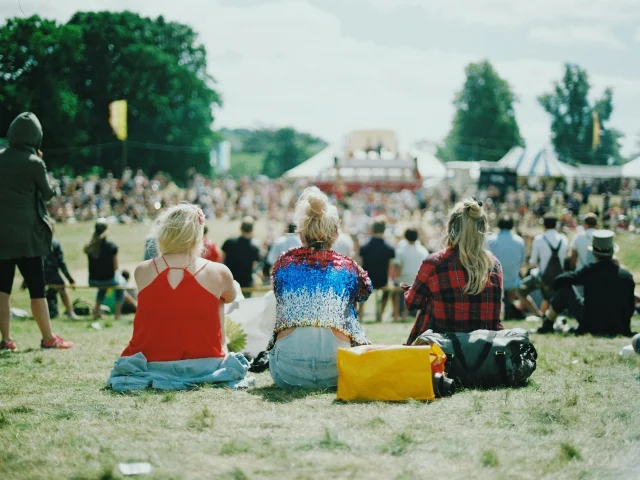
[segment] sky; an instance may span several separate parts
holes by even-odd
[[[129,9],[150,17],[161,16],[193,26],[207,50],[209,68],[225,104],[215,111],[215,127],[292,126],[338,143],[353,129],[380,128],[396,130],[403,146],[419,140],[438,143],[448,134],[454,113],[452,100],[464,82],[464,68],[468,63],[488,59],[512,87],[518,99],[515,108],[520,130],[529,148],[540,149],[550,144],[550,119],[537,102],[536,97],[552,88],[553,81],[561,79],[566,61],[576,63],[587,69],[592,86],[591,99],[599,97],[607,86],[614,88],[614,111],[609,125],[624,132],[623,153],[629,155],[640,148],[640,0],[538,0],[530,2],[510,0],[85,0],[19,0],[0,0],[0,22],[9,17],[34,14],[64,22],[76,11]]]

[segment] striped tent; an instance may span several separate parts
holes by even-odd
[[[529,177],[559,177],[572,178],[576,176],[576,168],[560,161],[556,155],[552,148],[546,148],[534,153],[521,147],[514,147],[497,163],[503,166],[515,169],[518,176]]]

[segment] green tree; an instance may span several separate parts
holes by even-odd
[[[613,92],[612,88],[607,88],[601,98],[591,106],[588,99],[590,87],[587,72],[579,66],[574,64],[566,64],[564,76],[561,81],[554,83],[553,92],[542,94],[538,99],[539,103],[551,117],[551,128],[553,145],[560,160],[573,164],[579,163],[586,164],[607,164],[610,160],[614,163],[622,163],[623,159],[620,153],[620,139],[623,135],[619,131],[605,127],[613,111]],[[593,134],[594,128],[593,111],[597,114],[600,125],[600,141],[595,151],[593,147]]]
[[[466,79],[461,91],[457,93],[453,102],[456,111],[451,130],[446,138],[443,146],[438,149],[437,155],[444,161],[463,160],[483,160],[496,161],[503,157],[513,146],[524,145],[515,116],[513,105],[516,99],[507,81],[501,78],[488,61],[470,64],[465,68]]]
[[[76,124],[80,101],[72,86],[73,66],[81,61],[84,49],[81,32],[78,27],[65,25],[61,26],[52,21],[33,16],[29,18],[9,19],[0,29],[0,77],[2,84],[0,91],[0,137],[4,135],[15,116],[24,111],[33,111],[40,119],[44,128],[43,149],[67,152],[67,148],[87,141],[86,129]],[[55,155],[46,155],[48,164]]]
[[[300,148],[296,141],[296,133],[294,129],[290,128],[281,128],[275,132],[273,144],[268,150],[264,159],[262,173],[272,178],[276,178],[281,176],[285,172],[299,164],[304,159],[305,153],[304,149]]]
[[[38,17],[9,19],[0,29],[0,129],[6,130],[12,118],[21,111],[31,110],[40,117],[45,133],[43,147],[49,165],[55,168],[69,165],[80,173],[94,166],[119,173],[122,166],[119,146],[109,124],[109,104],[116,99],[128,100],[129,165],[134,168],[143,168],[149,173],[162,170],[181,180],[192,167],[203,173],[209,173],[209,153],[218,138],[212,130],[212,108],[222,103],[214,87],[214,79],[207,73],[206,52],[191,27],[159,18],[154,20],[129,12],[76,13],[65,26]],[[109,148],[100,149],[95,145],[109,143]]]
[[[209,152],[217,139],[211,128],[213,122],[212,107],[221,104],[221,100],[214,88],[214,79],[207,73],[206,52],[204,46],[198,43],[196,34],[189,26],[167,21],[161,16],[154,20],[129,12],[76,13],[68,23],[81,29],[86,52],[74,75],[76,91],[83,101],[81,112],[82,121],[88,124],[92,142],[103,142],[114,139],[108,121],[108,106],[113,100],[124,99],[128,101],[129,151],[129,165],[151,172],[163,170],[181,179],[191,167],[203,173],[209,172]],[[99,156],[97,160],[107,168],[118,170],[119,157],[109,150],[110,155]]]

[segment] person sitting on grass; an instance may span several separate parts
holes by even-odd
[[[493,330],[503,330],[500,318],[503,289],[503,281],[501,264],[491,253],[484,248],[488,224],[487,217],[481,203],[473,199],[467,199],[454,206],[449,215],[445,239],[445,249],[429,256],[423,263],[411,287],[403,283],[407,310],[419,309],[420,311],[406,344],[411,345],[417,337],[429,329],[435,332],[469,332],[480,329]]]
[[[155,228],[160,257],[143,262],[135,269],[134,276],[138,290],[138,307],[134,320],[132,338],[116,363],[106,384],[115,390],[122,391],[152,388],[171,390],[188,389],[197,384],[214,384],[232,387],[248,386],[253,379],[245,378],[250,365],[241,354],[229,354],[226,344],[224,322],[224,304],[233,302],[236,297],[236,289],[231,271],[224,265],[201,258],[203,248],[204,214],[200,208],[191,204],[181,204],[168,209],[158,218]]]
[[[281,388],[331,388],[337,385],[338,373],[336,363],[338,348],[348,348],[354,345],[370,344],[357,318],[356,310],[358,302],[366,301],[373,290],[367,273],[351,259],[331,250],[339,231],[339,217],[336,207],[330,204],[326,195],[316,187],[309,187],[303,192],[295,207],[296,222],[303,246],[283,253],[276,262],[273,269],[273,283],[276,302],[276,320],[273,336],[268,346],[270,373],[276,385]]]
[[[227,353],[225,341],[223,305],[234,301],[236,293],[232,274],[225,265],[200,258],[203,246],[204,214],[196,205],[180,204],[169,209],[160,216],[156,225],[157,245],[161,256],[141,263],[133,273],[138,291],[138,308],[134,319],[132,340],[122,353],[123,357],[142,353],[149,362],[168,361],[203,358],[223,358]]]
[[[635,309],[635,283],[632,275],[613,259],[618,247],[614,245],[614,232],[606,230],[593,231],[591,251],[596,263],[588,264],[578,271],[563,273],[556,278],[551,305],[543,318],[543,323],[536,333],[549,333],[554,331],[554,323],[560,314],[567,310],[578,322],[577,326],[561,329],[565,332],[606,336],[632,336],[630,321]],[[584,286],[584,298],[580,293],[574,286]]]
[[[124,302],[122,312],[124,314],[129,314],[136,313],[138,304],[137,299],[137,290],[134,288],[126,288],[124,291]],[[126,287],[128,284],[131,276],[129,270],[124,269],[120,274],[119,278],[120,280],[120,284],[122,287]]]
[[[93,234],[89,243],[85,246],[84,251],[88,258],[89,280],[90,287],[98,287],[94,312],[94,318],[97,319],[101,318],[101,306],[106,296],[108,287],[117,287],[120,283],[116,275],[118,268],[118,247],[113,243],[107,239],[108,227],[106,219],[101,218],[96,221]],[[120,320],[124,298],[124,291],[116,288],[115,293],[116,302],[115,307],[115,318]]]

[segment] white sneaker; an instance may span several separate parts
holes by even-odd
[[[66,314],[66,318],[70,320],[80,320],[81,318],[73,312],[70,312]]]
[[[542,321],[542,317],[540,317],[535,315],[531,315],[526,317],[525,321],[530,322],[536,322],[540,323]]]

